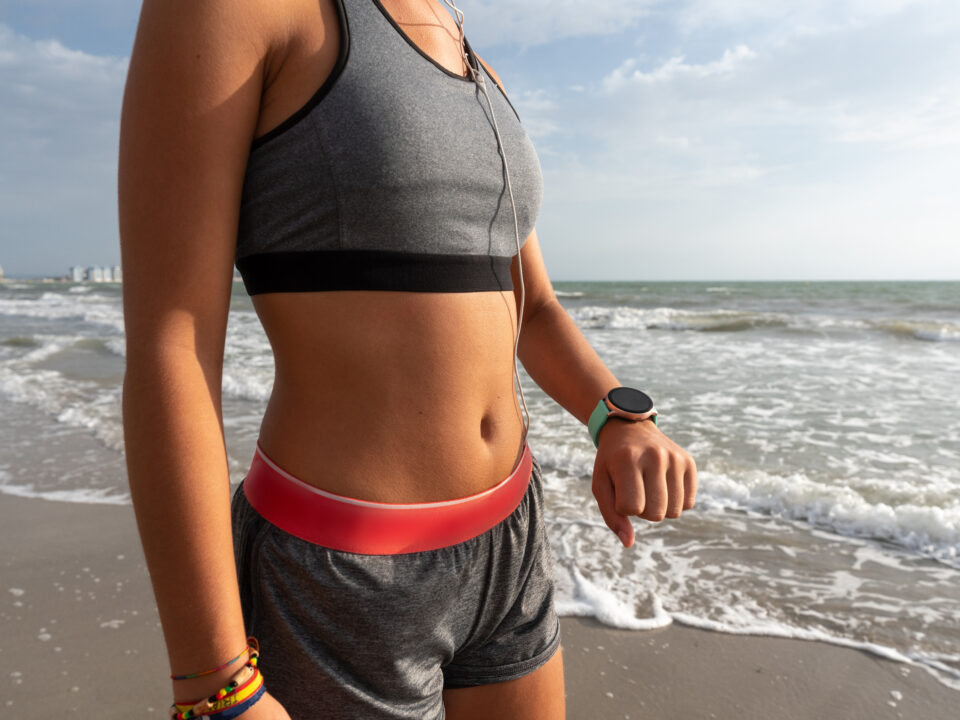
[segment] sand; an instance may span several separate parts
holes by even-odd
[[[168,671],[160,627],[131,507],[77,504],[0,495],[0,545],[3,549],[0,579],[0,717],[27,720],[77,717],[120,718],[165,718],[170,701]],[[724,634],[674,625],[661,630],[641,632],[608,629],[589,619],[565,618],[562,627],[569,720],[592,720],[596,718],[748,720],[754,718],[876,720],[899,718],[911,720],[947,720],[960,717],[960,693],[945,686],[920,668],[912,668],[860,651],[815,642]]]

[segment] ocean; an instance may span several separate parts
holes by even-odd
[[[660,429],[695,458],[699,477],[698,504],[679,519],[654,523],[635,519],[636,545],[626,551],[603,523],[589,489],[595,448],[584,428],[522,375],[531,417],[530,443],[545,472],[550,536],[556,559],[557,605],[562,614],[591,616],[608,625],[637,630],[677,622],[716,631],[802,638],[861,648],[928,671],[950,687],[960,686],[960,282],[717,282],[555,283],[561,302],[622,383],[644,388],[656,401]],[[125,350],[119,285],[8,281],[0,285],[0,493],[75,503],[130,504],[123,458],[120,398]],[[232,482],[240,483],[252,454],[273,374],[272,353],[242,286],[235,284],[228,330],[223,382],[225,427]]]

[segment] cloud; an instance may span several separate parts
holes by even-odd
[[[865,109],[858,112],[852,112],[842,109],[834,113],[830,120],[836,131],[835,140],[841,142],[900,146],[906,148],[931,148],[951,146],[960,146],[960,82],[951,89],[940,88],[917,98],[903,106],[880,109]]]
[[[34,38],[55,37],[66,46],[82,48],[88,52],[110,52],[124,55],[129,53],[141,4],[127,0],[0,0],[0,16],[6,24],[22,34]]]
[[[782,0],[620,0],[614,3],[597,3],[587,0],[467,0],[463,5],[465,30],[476,48],[506,45],[528,48],[577,37],[589,38],[613,35],[661,22],[684,36],[708,36],[719,32],[747,30],[769,41],[800,35],[812,35],[865,25],[915,10],[938,16],[955,15],[949,27],[956,30],[956,0]]]
[[[93,55],[65,47],[55,39],[34,40],[15,33],[7,26],[0,24],[0,93],[5,99],[3,111],[0,115],[0,139],[6,156],[25,161],[19,168],[18,178],[31,167],[53,163],[67,170],[70,160],[102,158],[105,144],[115,140],[119,122],[119,109],[128,63],[128,58]],[[29,147],[44,148],[43,152],[32,152]],[[9,179],[9,166],[2,177]]]
[[[19,34],[0,23],[0,95],[3,99],[0,126],[0,213],[4,220],[1,238],[8,269],[24,272],[50,271],[51,257],[62,257],[63,267],[75,263],[116,261],[116,234],[104,231],[116,227],[115,185],[120,103],[129,59],[94,55],[68,48],[54,39],[35,40]],[[75,251],[79,245],[93,249]],[[44,269],[35,265],[45,260]]]
[[[465,28],[475,48],[488,47],[543,162],[545,193],[539,226],[550,268],[562,277],[708,277],[870,276],[896,277],[908,265],[915,276],[960,272],[960,211],[953,195],[960,159],[960,49],[960,5],[954,0],[645,0],[598,5],[580,0],[467,0]],[[60,40],[32,39],[0,23],[0,262],[12,272],[49,272],[70,264],[110,263],[116,260],[116,162],[119,113],[132,28],[102,37],[107,18],[90,18],[98,33],[79,27],[89,7],[78,0],[37,0],[50,23],[28,33]],[[105,15],[122,0],[95,0],[90,15]],[[93,47],[121,48],[113,55],[89,51]],[[77,17],[75,33],[62,29]]]
[[[901,14],[908,9],[947,7],[952,0],[805,0],[801,3],[794,0],[688,0],[679,5],[676,16],[676,24],[685,34],[727,28],[763,28],[779,33],[792,34],[798,30],[801,35],[870,23],[887,16]]]
[[[545,153],[545,210],[540,233],[553,271],[572,278],[592,260],[569,235],[604,237],[590,246],[612,264],[632,253],[661,277],[934,277],[960,274],[960,209],[948,188],[957,187],[960,160],[960,46],[946,29],[960,25],[960,5],[937,2],[809,3],[777,18],[785,3],[695,2],[657,9],[660,26],[635,47],[619,42],[624,55],[598,70],[579,93],[550,88],[545,97],[553,104],[540,120],[553,123],[557,131],[538,140],[538,152]],[[714,13],[711,22],[693,23],[693,8]]]
[[[680,38],[680,51],[665,53],[659,59],[628,57],[576,93],[553,92],[553,109],[543,111],[539,121],[559,128],[550,143],[569,142],[565,127],[576,127],[590,153],[606,152],[613,161],[638,166],[670,168],[669,176],[686,173],[691,178],[709,176],[745,182],[793,168],[814,174],[820,158],[836,155],[838,146],[871,146],[879,148],[957,148],[960,134],[960,80],[952,70],[960,65],[960,47],[935,29],[960,17],[960,9],[947,12],[944,23],[937,23],[925,10],[936,3],[889,1],[863,15],[834,16],[832,28],[814,32],[773,33],[746,24],[736,32],[721,28],[699,41]],[[734,2],[732,7],[763,16],[765,3]],[[681,24],[686,10],[680,9],[671,20]],[[694,3],[720,9],[724,4]],[[702,48],[717,47],[711,55]]]
[[[742,43],[732,49],[725,50],[720,59],[701,64],[687,64],[683,55],[672,57],[658,67],[647,73],[635,68],[636,60],[632,58],[628,59],[619,67],[603,78],[601,85],[606,92],[613,92],[632,83],[650,84],[659,83],[667,83],[679,78],[703,79],[718,75],[730,75],[744,62],[756,57],[756,53]]]
[[[536,141],[558,132],[561,128],[555,118],[556,102],[552,100],[544,89],[523,91],[513,99],[522,120],[524,127],[531,138]]]
[[[598,3],[587,0],[490,0],[483,1],[463,2],[465,32],[476,47],[489,47],[500,44],[530,47],[569,38],[599,36],[614,34],[635,26],[658,4],[658,0],[621,0],[609,3]]]

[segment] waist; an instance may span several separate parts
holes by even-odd
[[[275,353],[275,379],[260,431],[261,447],[277,464],[309,484],[335,493],[381,502],[420,502],[465,496],[490,487],[503,478],[515,464],[521,446],[522,416],[513,391],[513,357],[514,299],[512,294],[490,293],[443,294],[350,292],[257,295],[254,302]]]
[[[529,445],[525,444],[519,460],[509,475],[495,486],[478,493],[449,500],[419,503],[382,503],[335,494],[310,485],[284,470],[269,458],[258,445],[250,469],[243,482],[243,491],[251,506],[271,523],[286,532],[308,542],[341,551],[380,555],[427,551],[460,543],[487,531],[508,517],[519,504],[526,492],[532,470],[532,456]]]

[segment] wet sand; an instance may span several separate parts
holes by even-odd
[[[170,698],[162,636],[131,507],[75,504],[0,495],[0,704],[4,717],[32,720],[67,717],[166,718]],[[641,632],[613,630],[588,619],[569,618],[562,620],[569,720],[619,719],[738,720],[756,718],[874,720],[946,720],[960,716],[960,692],[945,687],[921,668],[913,668],[863,652],[816,642],[723,634],[675,625],[661,630]]]

